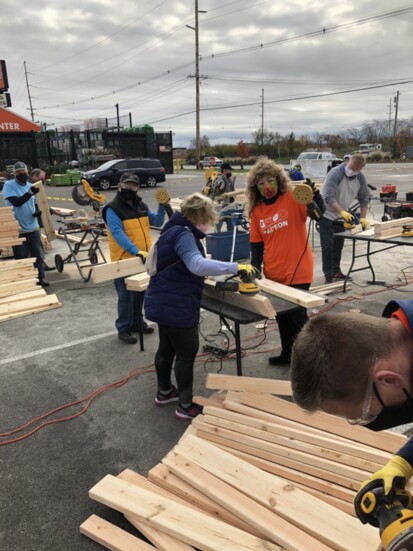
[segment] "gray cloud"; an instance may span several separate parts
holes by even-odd
[[[115,117],[115,104],[119,103],[122,116],[131,111],[134,124],[153,123],[157,130],[174,130],[176,145],[186,145],[195,134],[195,81],[187,77],[194,74],[194,32],[184,26],[194,22],[194,2],[105,0],[33,0],[24,9],[13,0],[2,0],[0,25],[14,111],[29,117],[23,62],[27,62],[36,120],[56,124],[80,123],[88,117]],[[201,133],[209,136],[212,141],[250,139],[251,132],[261,126],[261,90],[267,102],[365,87],[411,77],[411,33],[413,13],[351,25],[333,32],[335,27],[413,5],[396,0],[392,5],[383,0],[358,2],[351,0],[341,3],[325,0],[255,1],[199,0],[199,9],[209,11],[200,15],[200,74],[227,80],[205,79],[201,87],[201,108],[256,103],[242,108],[201,111]],[[296,135],[316,132],[331,133],[358,126],[369,119],[388,119],[389,101],[399,89],[401,93],[399,117],[412,117],[413,97],[412,84],[394,86],[320,98],[264,104],[264,121],[266,128],[285,134],[293,130]],[[287,39],[285,43],[226,56],[220,54]],[[187,112],[193,112],[182,117],[168,118]]]

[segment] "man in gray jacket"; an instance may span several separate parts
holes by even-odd
[[[334,237],[334,233],[343,231],[342,221],[349,223],[354,222],[354,216],[347,211],[356,198],[360,204],[360,222],[364,231],[368,224],[366,217],[369,201],[369,193],[365,177],[361,172],[367,162],[362,154],[354,154],[347,163],[344,163],[330,170],[324,183],[321,192],[326,206],[326,210],[319,223],[320,239],[322,254],[322,266],[326,283],[329,283],[346,278],[340,267],[341,258],[344,241],[343,237]]]

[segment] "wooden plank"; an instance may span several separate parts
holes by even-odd
[[[132,276],[128,278],[126,282],[128,290],[133,291],[141,292],[146,290],[149,284],[150,278],[149,274],[146,273],[146,270],[140,273]]]
[[[36,258],[25,258],[23,259],[13,260],[9,260],[2,262],[0,262],[0,272],[11,270],[18,268],[26,267],[33,268],[34,263],[36,262]]]
[[[371,473],[365,470],[336,462],[336,461],[313,455],[314,454],[290,448],[247,435],[241,434],[225,428],[213,426],[202,421],[201,417],[192,421],[192,426],[204,432],[224,437],[230,440],[242,443],[278,456],[287,457],[294,460],[311,465],[352,480],[360,484],[368,478]]]
[[[254,438],[303,452],[314,456],[332,460],[342,464],[366,471],[370,473],[374,473],[384,466],[385,462],[382,459],[379,463],[366,460],[366,459],[347,454],[342,451],[338,452],[329,448],[330,442],[328,442],[326,447],[307,442],[290,436],[280,435],[271,431],[266,430],[270,425],[263,425],[262,428],[256,428],[239,423],[214,416],[205,414],[197,421],[210,425],[232,431],[238,435],[243,435],[250,436]]]
[[[38,207],[41,212],[41,219],[43,227],[43,230],[47,237],[49,241],[55,240],[55,230],[53,220],[50,214],[48,201],[44,186],[42,182],[38,181],[32,185],[40,190],[35,197]]]
[[[233,305],[258,314],[266,318],[273,318],[276,314],[274,308],[268,298],[261,295],[247,296],[239,293],[225,292],[218,292],[215,288],[215,281],[206,279],[203,294],[214,299]]]
[[[342,551],[353,551],[358,548],[367,551],[376,551],[378,537],[377,530],[369,526],[362,526],[359,521],[342,512],[280,480],[276,476],[268,474],[241,460],[194,436],[188,436],[178,445],[174,448],[174,452],[192,461],[223,481],[246,494],[293,524],[334,549]]]
[[[8,321],[16,318],[25,316],[33,314],[41,313],[41,312],[57,308],[59,308],[63,305],[60,303],[57,304],[31,310],[24,311],[6,315],[0,316],[0,322]]]
[[[56,305],[60,305],[58,299],[56,295],[46,295],[45,296],[32,299],[20,302],[13,302],[5,303],[0,305],[0,316],[12,314],[27,310],[32,311],[38,308],[42,308]]]
[[[283,546],[290,551],[308,551],[308,549],[316,549],[320,551],[332,550],[331,547],[323,545],[318,539],[311,536],[277,515],[277,511],[269,510],[238,490],[233,488],[228,484],[212,475],[188,459],[176,453],[170,453],[163,461],[171,471],[188,483],[238,516],[246,522],[251,523],[267,539]]]
[[[76,209],[69,209],[58,207],[51,207],[52,214],[54,214],[60,216],[71,216],[76,213]]]
[[[374,236],[383,236],[387,233],[391,233],[394,230],[401,230],[403,225],[409,224],[413,224],[413,217],[403,217],[405,218],[395,219],[383,222],[379,221],[376,221],[374,227]]]
[[[20,301],[34,298],[47,296],[47,292],[43,289],[39,288],[32,291],[24,292],[9,296],[5,297],[0,297],[0,305],[8,303]]]
[[[312,488],[346,502],[352,504],[356,495],[356,491],[308,474],[290,467],[277,464],[250,454],[234,449],[222,445],[217,443],[219,447],[267,472],[274,474],[287,481],[289,481],[307,488]]]
[[[313,434],[317,436],[325,437],[330,435],[324,431],[309,425],[303,427],[302,423],[298,422],[253,408],[240,403],[237,400],[241,393],[229,391],[223,403],[224,408],[247,416],[256,419],[260,419],[271,423],[275,423],[283,427],[298,430],[305,430],[305,433],[309,435]],[[352,445],[361,451],[371,452],[373,449],[372,447],[335,434],[333,436],[334,441],[341,442],[345,444],[351,443]],[[379,454],[383,456],[383,460],[386,461],[391,458],[394,454],[380,450]]]
[[[212,516],[239,528],[251,534],[261,537],[261,535],[257,530],[253,528],[249,522],[245,522],[232,513],[227,509],[219,504],[212,498],[212,499],[171,472],[165,464],[159,464],[149,471],[148,475],[149,479],[159,486],[168,490],[172,493],[181,497],[186,501],[200,508],[206,513],[211,514]]]
[[[368,449],[357,446],[354,442],[350,440],[344,441],[333,436],[323,435],[318,435],[313,432],[290,427],[283,426],[274,422],[269,422],[256,419],[221,408],[207,406],[204,408],[202,420],[207,416],[211,416],[247,426],[256,429],[263,431],[267,434],[274,434],[282,437],[315,445],[338,454],[350,455],[372,463],[376,465],[380,468],[391,458],[391,454],[372,448]]]
[[[139,256],[115,262],[110,262],[92,267],[92,272],[91,279],[93,283],[101,283],[107,281],[113,280],[117,278],[131,276],[131,275],[146,271],[145,266]],[[128,280],[126,280],[126,284],[128,285]]]
[[[248,390],[255,393],[263,393],[279,395],[291,396],[292,393],[290,381],[260,378],[250,377],[243,377],[219,374],[208,373],[206,380],[206,389],[212,389],[241,391]]]
[[[324,305],[326,301],[324,298],[316,296],[311,293],[285,285],[280,284],[265,278],[260,279],[262,280],[257,280],[257,284],[261,290],[271,295],[276,296],[303,307],[308,308]]]
[[[203,551],[218,550],[225,549],[225,551],[280,551],[282,547],[264,541],[238,529],[190,508],[176,503],[169,499],[162,497],[109,475],[107,475],[89,491],[89,495],[92,499],[105,504],[123,513],[138,517],[141,521],[185,542]]]
[[[145,524],[132,515],[125,514],[125,518],[147,538],[154,546],[154,547],[160,551],[195,551],[194,547],[180,541],[177,538],[164,533],[160,530]]]
[[[294,404],[282,399],[272,396],[268,396],[243,392],[240,398],[241,403],[271,413],[308,425],[324,430],[330,433],[337,434],[344,437],[394,454],[408,440],[405,436],[389,431],[380,431],[380,434],[360,426],[351,425],[341,418],[321,412],[311,414],[303,411]]]
[[[248,461],[268,472],[273,472],[272,465],[287,467],[292,468],[299,472],[305,473],[315,477],[338,485],[351,490],[358,490],[360,486],[360,482],[348,477],[323,469],[323,465],[316,466],[308,463],[308,458],[304,456],[299,457],[297,453],[294,460],[289,454],[279,455],[273,450],[269,451],[258,448],[235,439],[230,439],[215,433],[208,433],[200,429],[196,429],[196,436],[221,447],[225,448],[236,456],[238,452],[249,454],[250,458]],[[257,464],[256,460],[266,462],[263,464]],[[264,469],[264,465],[268,465]],[[297,458],[301,459],[300,462]]]
[[[118,527],[95,515],[91,515],[88,519],[81,524],[80,528],[80,532],[94,541],[112,551],[155,551],[155,548],[138,538]]]

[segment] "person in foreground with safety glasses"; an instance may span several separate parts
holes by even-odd
[[[152,243],[150,231],[150,225],[161,227],[165,218],[165,207],[159,203],[157,213],[153,213],[138,194],[139,188],[139,179],[135,174],[125,173],[121,176],[118,186],[118,191],[113,200],[104,207],[102,215],[108,231],[108,238],[111,262],[139,256],[144,263]],[[139,331],[139,319],[137,293],[126,289],[125,277],[121,277],[114,280],[115,287],[118,295],[118,317],[115,323],[119,339],[126,344],[136,344],[137,338],[131,333]],[[155,329],[143,321],[143,333],[153,333]]]
[[[324,314],[313,317],[298,336],[293,347],[291,367],[291,380],[294,400],[302,408],[311,412],[319,410],[347,419],[350,424],[362,425],[374,431],[383,430],[413,421],[413,301],[390,301],[384,310],[381,318],[358,313],[338,313]],[[363,523],[369,522],[369,518],[364,515],[359,506],[365,493],[375,487],[383,487],[390,504],[397,489],[402,489],[413,474],[413,439],[410,439],[383,468],[379,470],[363,483],[355,499],[355,511]]]
[[[290,186],[288,174],[284,168],[266,157],[261,157],[248,174],[246,194],[248,201],[248,213],[250,217],[250,233],[251,263],[259,272],[264,271],[265,277],[273,281],[296,288],[308,290],[313,279],[313,257],[306,225],[308,212],[307,206],[295,202]],[[282,349],[280,355],[268,358],[271,366],[289,366],[293,341],[308,319],[306,309],[298,306],[289,312],[277,315]],[[323,212],[324,204],[320,194],[315,192],[314,199]]]

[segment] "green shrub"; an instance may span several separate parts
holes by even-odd
[[[379,162],[383,160],[384,156],[384,154],[380,151],[377,151],[370,153],[367,158],[368,161],[371,162]]]

